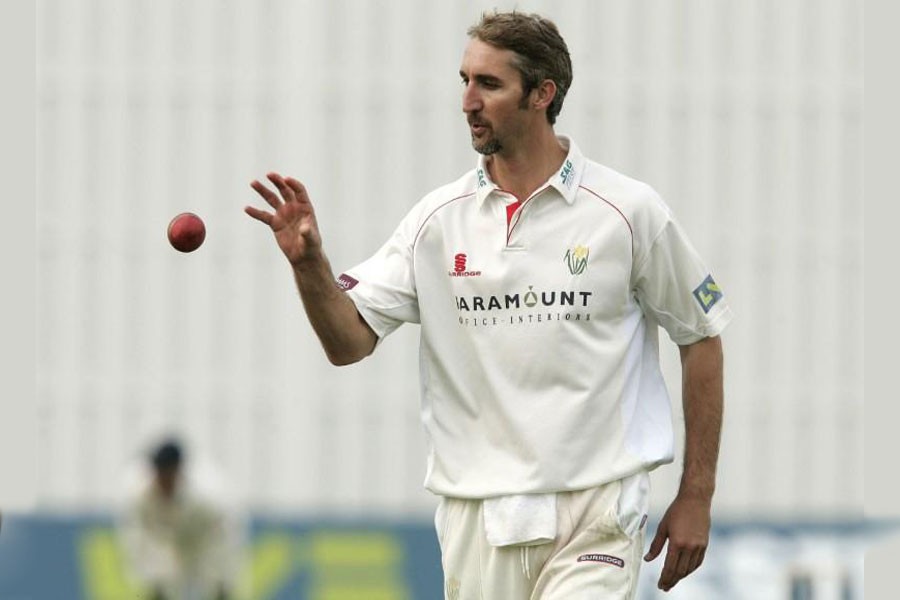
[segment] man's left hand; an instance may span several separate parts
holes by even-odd
[[[656,534],[644,559],[651,562],[659,555],[668,539],[668,547],[664,564],[658,584],[660,590],[669,591],[682,579],[694,571],[702,564],[708,544],[711,524],[709,500],[677,496],[669,507],[658,526]]]

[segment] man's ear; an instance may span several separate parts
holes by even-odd
[[[554,81],[549,79],[545,79],[532,91],[532,106],[536,109],[547,109],[555,97],[557,92],[557,87]]]

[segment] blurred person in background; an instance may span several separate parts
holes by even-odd
[[[211,478],[200,469],[189,467],[183,443],[173,436],[155,447],[129,487],[119,523],[121,539],[130,571],[150,594],[151,600],[233,600],[236,576],[239,568],[242,537],[237,516]]]
[[[721,332],[732,317],[722,293],[668,207],[652,188],[584,157],[572,139],[555,133],[554,124],[573,77],[569,51],[555,24],[539,16],[513,12],[487,14],[471,29],[461,65],[462,105],[478,161],[473,171],[425,196],[401,222],[390,239],[369,259],[335,277],[326,255],[310,197],[299,180],[269,172],[275,191],[256,180],[250,184],[273,211],[246,206],[247,215],[268,225],[290,265],[305,311],[330,361],[338,366],[361,360],[402,323],[420,323],[421,413],[430,445],[425,486],[442,498],[435,519],[448,600],[540,600],[578,598],[633,599],[642,556],[651,470],[675,458],[671,406],[659,362],[658,329],[661,324],[681,351],[685,424],[685,451],[680,489],[662,519],[644,560],[652,560],[668,545],[658,586],[666,592],[702,564],[709,538],[723,403]]]

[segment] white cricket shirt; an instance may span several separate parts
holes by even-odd
[[[404,322],[420,323],[421,414],[429,446],[425,486],[438,495],[472,498],[585,489],[673,460],[673,434],[670,402],[659,365],[657,325],[661,325],[675,343],[684,345],[721,333],[731,316],[722,293],[664,202],[651,187],[584,158],[571,139],[559,137],[569,152],[560,170],[522,203],[492,183],[482,156],[473,172],[426,195],[404,218],[390,239],[368,260],[342,274],[337,281],[381,340]]]

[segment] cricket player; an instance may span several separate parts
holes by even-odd
[[[232,600],[240,559],[241,534],[238,521],[230,508],[223,504],[221,490],[210,484],[209,473],[197,468],[187,469],[182,443],[175,438],[165,440],[156,447],[150,456],[148,477],[140,473],[129,485],[128,496],[119,521],[121,538],[130,570],[147,589],[150,600]]]
[[[301,181],[269,172],[270,187],[256,180],[250,184],[272,210],[246,207],[246,214],[269,226],[291,267],[306,313],[331,363],[343,366],[365,358],[401,323],[420,323],[421,414],[429,445],[425,487],[442,497],[435,517],[448,600],[499,599],[510,600],[633,599],[641,560],[654,560],[667,545],[658,588],[667,591],[702,564],[708,543],[723,404],[721,332],[732,317],[723,294],[663,199],[649,186],[585,158],[572,138],[555,134],[554,125],[573,77],[569,51],[555,24],[540,16],[514,12],[486,14],[471,28],[459,71],[463,109],[478,158],[474,169],[423,197],[409,212],[386,243],[367,260],[335,277],[326,255],[311,199]],[[651,470],[674,459],[671,407],[657,357],[660,325],[681,350],[686,441],[680,488],[660,523],[646,555],[642,557]]]

